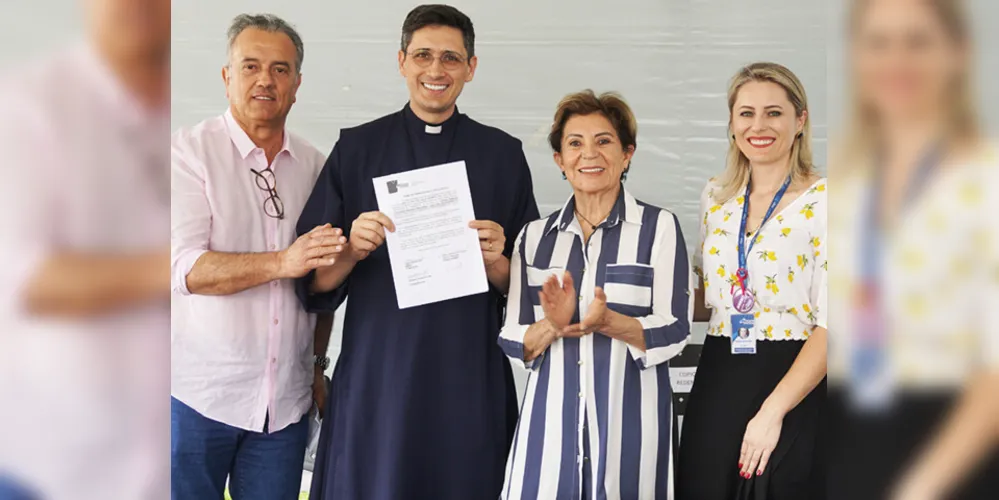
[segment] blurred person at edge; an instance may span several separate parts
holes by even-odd
[[[822,498],[823,451],[820,447],[825,400],[827,313],[827,183],[812,163],[809,109],[804,86],[787,67],[762,61],[743,68],[732,78],[728,93],[730,143],[726,171],[706,184],[700,199],[701,241],[695,253],[695,268],[702,281],[695,295],[695,319],[710,322],[687,407],[678,456],[677,499],[724,499],[789,500]],[[735,342],[732,333],[737,326],[748,326],[752,333],[750,346]]]
[[[829,498],[895,498],[901,500],[949,498],[995,498],[999,489],[999,461],[994,452],[999,430],[999,323],[993,314],[999,301],[999,247],[997,243],[997,149],[981,138],[972,89],[972,34],[964,3],[956,0],[868,0],[851,2],[849,41],[853,72],[853,122],[834,151],[830,175],[838,179],[830,220],[834,278],[830,286],[832,328],[840,333],[830,340],[830,444]]]
[[[169,180],[168,159],[170,11],[170,0],[89,0],[84,3],[85,37],[68,48],[6,71],[3,90],[9,97],[2,107],[3,180],[0,184],[0,276],[5,289],[0,307],[0,400],[4,401],[0,425],[0,498],[91,499],[168,497],[168,482],[169,300]]]
[[[332,314],[319,318],[305,311],[296,298],[294,280],[315,269],[332,265],[346,241],[339,229],[322,224],[297,237],[294,228],[326,158],[322,153],[284,127],[302,81],[304,46],[298,31],[277,16],[241,14],[233,20],[228,31],[228,60],[221,73],[229,104],[226,112],[174,133],[172,141],[172,286],[173,292],[171,417],[172,497],[178,499],[223,498],[227,479],[233,499],[298,499],[309,428],[308,412],[314,403],[322,407],[325,397],[324,370],[330,361],[325,356],[332,324]]]

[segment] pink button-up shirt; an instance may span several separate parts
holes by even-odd
[[[176,132],[172,138],[172,336],[172,396],[209,418],[242,429],[260,432],[269,414],[268,430],[274,432],[300,420],[310,407],[314,366],[312,362],[315,316],[305,312],[296,297],[293,280],[278,280],[227,296],[195,295],[187,289],[186,277],[198,259],[207,251],[242,253],[278,251],[287,247],[295,240],[295,225],[326,158],[304,140],[285,130],[284,145],[270,166],[276,178],[276,190],[285,208],[283,221],[265,215],[264,202],[268,195],[258,187],[251,168],[259,171],[268,167],[264,150],[257,148],[229,112]]]
[[[0,123],[0,235],[0,284],[5,288],[0,300],[0,470],[44,498],[105,499],[118,498],[169,499],[169,330],[170,304],[166,297],[84,318],[64,318],[32,314],[25,306],[24,290],[51,257],[64,255],[119,258],[165,252],[170,219],[168,154],[163,138],[169,131],[169,106],[149,110],[135,98],[91,45],[82,43],[48,56],[33,55],[33,63],[10,68],[2,82],[4,96],[18,96],[0,103],[3,119]]]

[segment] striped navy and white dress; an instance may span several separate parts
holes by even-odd
[[[570,271],[580,296],[574,323],[586,314],[596,286],[604,289],[609,309],[635,318],[643,325],[646,352],[597,332],[583,337],[558,339],[541,356],[524,364],[530,373],[518,425],[507,464],[502,499],[673,499],[673,478],[671,394],[668,361],[681,352],[688,339],[693,310],[693,276],[678,221],[670,211],[639,202],[623,188],[613,209],[584,245],[583,230],[575,216],[573,196],[560,211],[527,225],[518,236],[511,262],[511,279],[506,320],[498,342],[509,357],[523,362],[523,341],[527,328],[544,317],[538,293],[547,276]]]

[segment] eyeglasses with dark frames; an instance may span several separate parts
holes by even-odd
[[[269,166],[262,170],[250,169],[255,176],[255,181],[258,188],[266,192],[268,196],[264,201],[263,206],[265,214],[276,219],[283,220],[284,216],[284,209],[283,204],[276,190],[276,178],[272,169]]]

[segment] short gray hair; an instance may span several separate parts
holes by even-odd
[[[231,57],[232,48],[238,36],[246,29],[253,28],[269,32],[281,32],[288,36],[294,44],[296,51],[295,71],[301,73],[302,64],[304,59],[304,46],[300,36],[294,27],[276,15],[270,14],[241,14],[234,18],[228,30],[228,49],[227,54]]]

